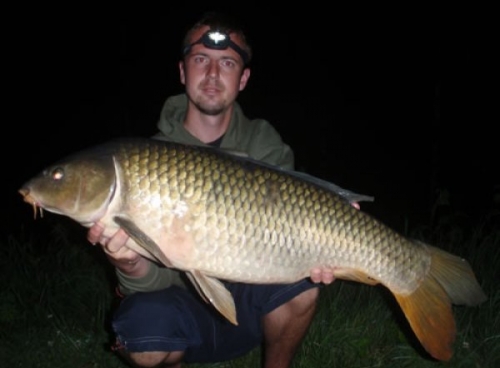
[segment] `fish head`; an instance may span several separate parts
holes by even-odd
[[[43,210],[69,217],[84,225],[88,226],[98,220],[105,214],[107,207],[113,196],[116,186],[116,175],[113,157],[106,155],[92,155],[84,154],[69,157],[47,167],[41,172],[23,184],[19,190],[25,202],[33,206],[36,219],[37,210],[41,210],[39,215],[43,216]]]

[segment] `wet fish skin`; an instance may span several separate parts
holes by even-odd
[[[51,166],[22,186],[20,191],[25,201],[39,208],[70,217],[87,227],[99,220],[104,223],[109,236],[122,226],[132,238],[126,245],[150,259],[187,272],[200,294],[233,323],[237,323],[232,297],[217,279],[254,283],[288,283],[307,277],[313,267],[333,268],[335,277],[373,285],[380,282],[393,293],[420,342],[432,356],[440,360],[450,360],[455,336],[455,325],[450,303],[476,305],[487,299],[465,260],[431,246],[406,238],[364,212],[355,209],[329,186],[319,180],[207,148],[146,139],[135,138],[118,140],[80,152]]]

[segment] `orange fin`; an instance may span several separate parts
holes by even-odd
[[[204,275],[203,273],[197,270],[193,270],[186,273],[191,282],[193,283],[196,289],[203,299],[211,304],[230,322],[235,325],[238,325],[236,310],[233,297],[221,281],[215,278]]]
[[[396,299],[403,311],[413,331],[422,345],[430,355],[437,359],[446,361],[450,359],[453,353],[452,345],[454,343],[456,331],[454,319],[449,298],[442,287],[436,282],[434,278],[427,276],[423,281],[419,288],[410,295],[395,294]]]
[[[356,269],[346,268],[334,268],[334,275],[336,278],[346,280],[358,282],[370,285],[374,285],[379,284],[379,281],[370,277],[364,272]]]
[[[458,257],[437,248],[424,244],[431,256],[431,265],[429,271],[418,288],[410,295],[394,294],[415,334],[424,348],[436,359],[446,361],[450,359],[453,354],[453,345],[456,333],[456,329],[451,304],[459,304],[476,305],[487,299],[477,282],[471,269],[466,261]]]

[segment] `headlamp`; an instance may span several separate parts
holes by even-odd
[[[230,38],[229,34],[222,32],[218,30],[208,30],[196,41],[185,47],[183,51],[183,55],[188,55],[194,45],[198,44],[202,44],[206,47],[210,49],[219,50],[224,50],[230,47],[240,55],[245,65],[249,62],[249,57],[248,53],[235,43]]]

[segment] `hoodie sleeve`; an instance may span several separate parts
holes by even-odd
[[[153,262],[150,262],[150,268],[147,274],[142,277],[131,277],[124,274],[117,268],[115,269],[120,291],[124,295],[128,295],[137,292],[145,292],[158,290],[166,288],[170,286],[175,285],[185,288],[187,287],[181,278],[179,271],[161,266]]]

